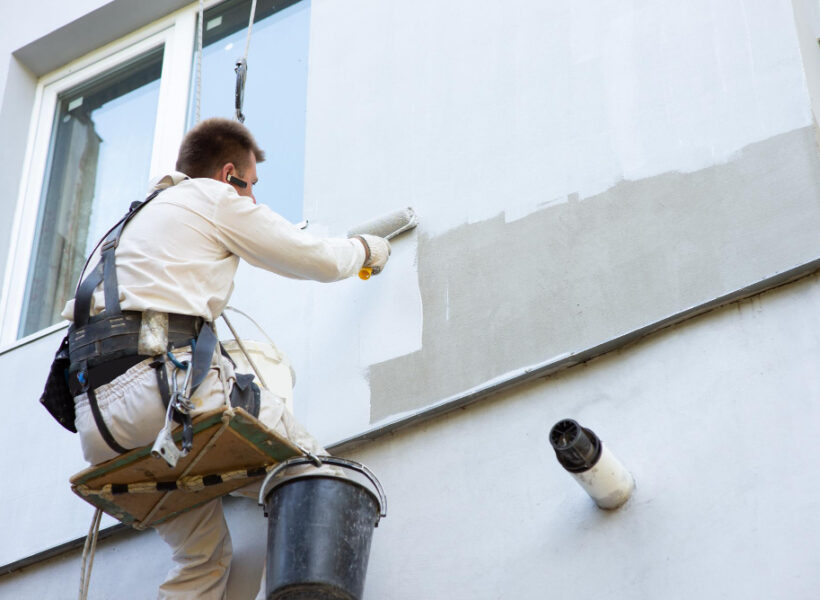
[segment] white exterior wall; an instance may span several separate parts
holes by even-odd
[[[820,348],[820,277],[814,276],[666,329],[642,342],[489,401],[375,442],[345,456],[364,462],[377,473],[388,494],[388,517],[375,529],[365,599],[557,599],[561,597],[686,600],[693,598],[816,598],[820,577],[815,565],[820,548],[820,442],[814,432],[819,413],[820,377],[814,367]],[[558,464],[547,440],[550,427],[567,416],[594,430],[636,477],[634,496],[619,511],[602,511]],[[149,590],[163,579],[169,554],[153,532],[131,533],[102,543],[95,560],[91,598],[117,597],[121,589]],[[237,560],[228,598],[251,598],[264,551],[263,516],[253,502],[234,499],[227,503]],[[70,597],[59,591],[75,581],[81,558],[76,552],[0,579],[0,596],[12,598]]]
[[[820,256],[820,173],[812,108],[817,74],[803,71],[819,61],[812,31],[820,30],[820,11],[808,1],[643,2],[403,2],[312,0],[304,210],[316,233],[343,234],[351,225],[396,208],[414,205],[422,222],[416,231],[396,241],[389,269],[373,280],[326,285],[284,281],[243,266],[232,303],[257,318],[292,360],[297,372],[296,413],[326,445],[396,421],[529,365],[587,353],[684,313],[793,269],[810,270]],[[820,540],[811,527],[820,492],[811,482],[818,355],[818,283],[815,276],[676,326],[633,346],[347,453],[374,468],[388,490],[391,515],[376,532],[367,595],[371,598],[538,598],[567,593],[621,597],[808,597],[819,582],[810,564]],[[9,451],[0,462],[4,504],[0,564],[10,564],[85,534],[92,510],[68,492],[67,477],[83,466],[76,439],[52,423],[35,401],[61,331],[0,353],[0,373],[10,397],[26,399],[0,427],[8,448],[29,448],[25,462]],[[179,4],[117,2],[39,3],[37,20],[13,11],[0,41],[0,156],[21,169],[38,77],[85,53],[180,8]],[[601,514],[553,460],[546,436],[553,421],[573,417],[600,434],[638,479],[636,495],[621,512]],[[149,597],[168,567],[168,552],[151,532],[119,536],[104,543],[95,565],[91,597],[109,597],[125,583]],[[0,579],[0,597],[59,597],[80,566],[75,553]],[[233,501],[229,506],[238,560],[231,597],[249,596],[263,543],[255,507]],[[13,215],[21,181],[6,180],[0,210]],[[235,318],[242,334],[254,338],[254,330]],[[0,243],[0,269],[10,249]],[[775,448],[765,434],[778,430]]]

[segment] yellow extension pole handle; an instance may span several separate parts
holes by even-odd
[[[371,278],[372,272],[372,268],[368,267],[363,267],[359,272],[358,274],[359,278],[363,280],[367,280]]]

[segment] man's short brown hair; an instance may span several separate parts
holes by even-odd
[[[227,163],[233,163],[241,174],[248,167],[248,154],[252,151],[258,163],[265,160],[264,151],[259,148],[249,130],[239,122],[223,118],[211,118],[200,122],[186,134],[180,147],[175,169],[193,178],[210,178]]]

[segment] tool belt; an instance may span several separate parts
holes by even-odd
[[[105,312],[90,318],[88,324],[80,328],[70,327],[68,333],[70,363],[69,368],[69,387],[74,396],[84,393],[86,385],[95,388],[108,383],[141,361],[153,356],[138,353],[140,331],[143,313],[136,311],[124,311],[120,314],[108,316]],[[194,345],[204,323],[201,317],[168,313],[167,350]]]
[[[202,383],[210,366],[217,339],[211,326],[201,318],[187,315],[168,314],[167,342],[164,349],[155,355],[139,354],[139,337],[143,318],[146,313],[127,311],[109,316],[103,313],[91,318],[85,326],[78,328],[71,326],[68,334],[70,362],[68,380],[70,392],[74,396],[85,393],[98,429],[105,442],[119,454],[128,450],[118,443],[104,422],[97,402],[95,389],[113,380],[137,364],[147,359],[152,359],[150,366],[155,369],[158,387],[163,405],[167,409],[172,397],[166,367],[166,353],[170,354],[173,349],[188,346],[192,347],[192,358],[185,367],[192,370],[191,381],[191,394]],[[190,448],[193,438],[191,415],[172,408],[174,420],[183,426],[183,447]]]
[[[117,359],[134,356],[137,352],[143,312],[134,311],[124,311],[120,314],[110,315],[103,313],[91,317],[84,327],[77,328],[73,326],[68,331],[71,364],[70,371],[76,372],[80,363],[85,362],[90,369]],[[169,313],[168,318],[168,343],[173,348],[188,346],[198,335],[204,320],[200,317]]]

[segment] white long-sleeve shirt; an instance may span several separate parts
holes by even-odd
[[[181,173],[174,173],[161,178],[154,188],[167,188],[136,215],[125,228],[115,253],[120,303],[123,310],[145,310],[201,316],[208,320],[217,319],[232,295],[234,277],[240,257],[253,265],[287,277],[329,282],[352,276],[360,269],[365,259],[364,248],[358,240],[341,238],[319,238],[301,230],[265,206],[255,204],[251,198],[239,196],[230,184],[207,178],[189,179]],[[91,314],[97,314],[104,309],[103,285],[99,285],[93,296]],[[73,298],[65,306],[62,316],[73,321]],[[88,264],[90,270],[99,260],[99,249]]]

